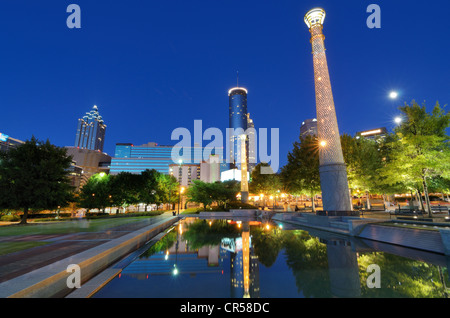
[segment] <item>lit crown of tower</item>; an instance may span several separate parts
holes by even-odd
[[[305,23],[307,24],[308,28],[311,28],[312,25],[318,24],[322,25],[324,21],[325,17],[325,11],[321,8],[314,8],[307,12],[307,13],[304,18]]]

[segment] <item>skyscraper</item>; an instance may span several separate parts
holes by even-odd
[[[235,87],[228,90],[229,100],[229,128],[233,130],[233,132],[230,136],[229,155],[230,153],[230,169],[240,167],[241,158],[241,152],[239,144],[240,142],[240,135],[246,131],[247,127],[247,122],[248,118],[247,113],[247,89],[240,87]],[[243,130],[239,132],[240,128]]]
[[[320,164],[319,168],[322,193],[323,206],[323,210],[329,212],[333,211],[339,214],[346,213],[352,209],[350,200],[346,168],[341,147],[340,138],[331,86],[324,46],[324,36],[322,32],[325,15],[325,11],[320,8],[314,8],[305,15],[304,20],[311,34],[311,39],[313,59],[315,88],[318,138],[319,142],[319,158]]]
[[[302,122],[300,129],[300,137],[311,136],[317,136],[317,119],[313,118],[314,119],[307,119]]]
[[[76,138],[75,143],[75,147],[92,150],[103,151],[105,135],[106,126],[103,120],[98,111],[98,107],[94,105],[91,111],[86,113],[82,118],[78,119],[78,124]]]

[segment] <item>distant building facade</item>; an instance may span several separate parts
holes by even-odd
[[[307,119],[302,122],[300,129],[300,137],[303,138],[307,136],[316,136],[318,135],[317,130],[317,119],[315,118],[311,119]]]
[[[198,173],[193,168],[195,165],[200,172],[200,165],[204,160],[205,154],[217,155],[223,161],[223,148],[202,147],[198,146],[182,148],[177,146],[159,145],[153,142],[151,142],[143,145],[137,146],[130,143],[116,143],[115,155],[111,160],[111,174],[117,174],[124,171],[132,173],[138,174],[147,169],[154,169],[162,173],[167,174],[171,172],[177,177],[178,169],[176,172],[174,167],[180,165],[177,158],[173,158],[174,154],[179,155],[182,161],[181,165],[187,167],[182,169],[182,174],[188,175],[189,167],[191,167],[191,181]]]
[[[169,167],[169,174],[174,176],[177,180],[180,185],[183,186],[187,187],[195,180],[200,180],[200,173],[201,173],[200,169],[200,164],[170,164]]]
[[[10,136],[3,133],[0,133],[0,151],[5,152],[22,144],[24,143],[23,141],[10,137]]]
[[[93,175],[101,172],[110,173],[111,157],[105,153],[100,152],[96,150],[85,149],[74,147],[65,147],[68,155],[72,156],[73,164],[71,173],[75,176],[79,176],[79,168],[81,168],[81,172],[80,181],[81,185],[88,179]]]
[[[386,137],[387,133],[387,129],[384,127],[380,127],[382,128],[370,129],[372,130],[361,131],[356,133],[356,138],[363,138],[370,139],[374,140],[378,138],[382,138]]]
[[[221,172],[220,157],[217,155],[210,155],[209,160],[205,161],[200,164],[200,180],[208,183],[212,183],[217,181],[221,181]]]
[[[82,118],[78,119],[78,123],[75,143],[75,147],[79,148],[84,149],[94,150],[102,152],[104,144],[105,137],[106,125],[103,120],[98,111],[98,107],[94,105],[91,111],[87,113]]]

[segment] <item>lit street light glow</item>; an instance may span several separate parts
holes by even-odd
[[[398,116],[394,118],[394,120],[396,124],[400,124],[402,122],[402,118]]]
[[[398,93],[396,91],[392,91],[389,93],[389,97],[392,99],[396,99],[398,97]]]

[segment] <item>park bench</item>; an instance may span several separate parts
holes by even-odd
[[[395,209],[393,214],[395,215],[397,219],[401,218],[406,219],[405,217],[409,218],[407,219],[412,219],[423,218],[425,214],[425,212],[420,210],[418,206],[410,206],[400,207],[400,206],[396,209]],[[392,215],[391,211],[390,214]]]
[[[447,206],[443,206],[437,205],[439,206],[431,206],[431,211],[434,213],[450,213],[449,207]]]
[[[403,207],[399,206],[398,208],[394,210],[394,214],[397,215],[416,215],[421,214],[424,212],[420,210],[418,206],[405,206]]]

